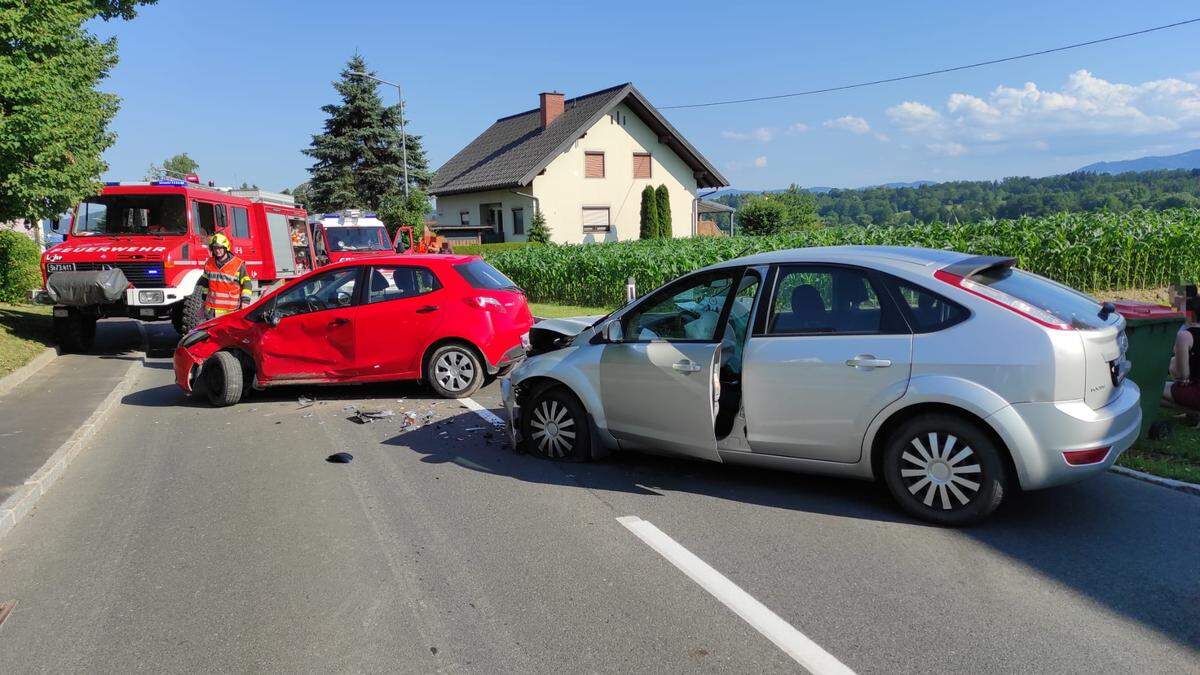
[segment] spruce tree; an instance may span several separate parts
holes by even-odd
[[[322,133],[314,136],[310,147],[303,152],[316,160],[309,170],[311,175],[308,206],[318,211],[333,211],[345,208],[378,209],[388,195],[403,192],[403,155],[400,130],[401,112],[399,105],[384,106],[376,81],[352,75],[356,72],[370,72],[364,59],[356,53],[341,72],[341,79],[333,84],[342,102],[321,107],[327,116]],[[420,136],[408,134],[406,140],[410,183],[417,188],[428,188],[431,178]]]
[[[648,185],[642,190],[640,216],[640,239],[653,239],[660,237],[659,217],[657,199],[655,190],[652,186]]]
[[[669,192],[667,188],[664,184],[659,186],[655,192],[657,204],[659,227],[659,238],[673,238],[672,217]]]
[[[543,213],[539,209],[535,214],[529,230],[527,234],[527,241],[531,243],[544,244],[550,243],[550,233]]]

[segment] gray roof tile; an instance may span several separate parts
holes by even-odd
[[[696,170],[705,172],[707,179],[700,182],[706,187],[719,187],[727,184],[726,180],[665,120],[631,84],[627,83],[564,101],[564,113],[544,130],[540,126],[539,108],[500,119],[438,169],[429,192],[434,195],[481,191],[526,185],[555,157],[616,105],[632,97],[631,108],[662,135],[674,137],[670,146]]]

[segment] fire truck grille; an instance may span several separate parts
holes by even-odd
[[[92,262],[77,262],[75,266],[76,271],[95,271],[110,268],[116,268],[121,269],[127,279],[135,288],[154,287],[161,287],[165,285],[162,263],[145,263],[123,262],[104,263]]]

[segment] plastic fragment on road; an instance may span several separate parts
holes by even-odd
[[[326,459],[327,462],[332,463],[349,463],[353,458],[352,454],[345,452],[340,452],[329,455]]]
[[[369,424],[382,419],[386,419],[395,416],[395,411],[388,409],[384,410],[372,411],[356,411],[349,419],[359,424]]]
[[[306,396],[299,396],[297,401],[301,409],[312,406],[315,402],[315,398],[310,397]]]

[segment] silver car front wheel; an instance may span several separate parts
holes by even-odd
[[[979,521],[994,511],[1003,499],[1007,477],[1000,451],[990,437],[968,421],[951,415],[930,414],[916,417],[901,425],[891,436],[885,449],[882,465],[883,476],[893,496],[906,511],[924,520],[945,525],[963,525]]]
[[[583,407],[572,393],[562,386],[555,386],[542,390],[534,395],[521,416],[523,442],[526,450],[532,454],[553,460],[582,461],[590,459],[590,423]]]

